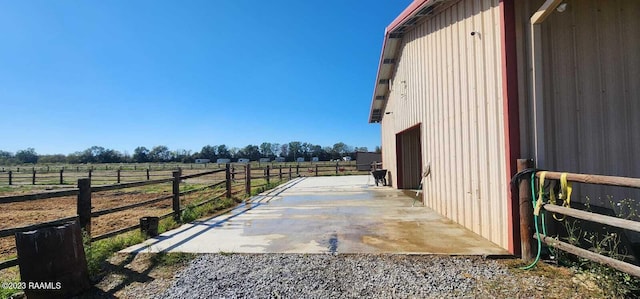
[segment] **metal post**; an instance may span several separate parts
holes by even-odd
[[[36,171],[37,170],[33,169],[32,180],[32,185],[35,185],[36,183]]]
[[[150,180],[150,170],[148,167],[146,170],[146,177],[147,181]]]
[[[77,181],[79,192],[77,198],[77,215],[78,213],[80,227],[87,233],[90,238],[91,234],[91,179],[87,178],[82,178]]]
[[[60,185],[64,184],[63,175],[64,169],[61,169],[60,172],[59,179]]]
[[[121,182],[121,171],[119,168],[117,171],[117,183],[120,184]]]
[[[180,219],[180,199],[179,195],[180,191],[180,182],[181,172],[182,171],[178,170],[172,172],[173,176],[173,185],[172,189],[173,193],[173,205],[174,219],[177,223]]]
[[[534,252],[532,239],[534,222],[533,215],[533,209],[530,183],[531,185],[531,180],[530,176],[522,178],[519,185],[519,195],[518,199],[520,222],[521,256],[524,261],[531,261],[534,257]],[[532,167],[532,160],[528,159],[517,159],[517,171],[519,172],[531,167]]]
[[[232,193],[231,184],[231,180],[230,165],[228,162],[225,167],[225,174],[226,196],[227,198],[231,198],[231,191]]]
[[[12,173],[11,169],[8,173],[8,184],[11,185],[12,185]]]

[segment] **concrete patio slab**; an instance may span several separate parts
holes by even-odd
[[[212,218],[187,224],[138,245],[123,250],[123,252],[182,252],[205,253],[227,252],[240,253],[389,253],[467,255],[506,255],[507,251],[440,215],[429,208],[420,206],[412,207],[413,200],[401,191],[386,187],[376,187],[371,176],[336,176],[332,177],[320,177],[298,178],[253,198],[226,214]]]

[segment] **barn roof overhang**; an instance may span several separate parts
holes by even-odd
[[[405,33],[410,30],[424,18],[428,17],[434,13],[434,8],[446,0],[414,0],[385,30],[385,34],[375,84],[370,110],[369,123],[377,123],[381,121],[386,107],[389,95],[389,83],[396,67],[399,55],[399,47]]]

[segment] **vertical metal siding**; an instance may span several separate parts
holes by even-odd
[[[640,26],[640,1],[633,0],[600,1],[594,0],[568,0],[566,12],[554,12],[543,25],[544,92],[544,104],[546,152],[547,161],[543,168],[571,172],[640,177],[640,122],[640,69],[640,35],[637,30]],[[577,201],[585,201],[588,195],[592,204],[609,207],[609,195],[615,200],[626,198],[640,199],[640,191],[620,188],[580,185],[575,188],[573,199]],[[544,1],[537,1],[533,3],[520,3],[520,38],[528,49],[527,26],[528,18]],[[523,99],[525,114],[520,115],[525,119],[530,113],[527,108],[531,100]],[[529,82],[529,73],[521,72],[521,81]],[[527,61],[520,60],[520,69],[526,69]],[[524,144],[530,144],[533,137],[528,137]],[[521,93],[521,97],[526,97],[525,93]]]
[[[396,134],[421,123],[422,170],[427,164],[431,164],[431,175],[427,178],[423,187],[426,205],[504,248],[508,248],[507,223],[508,213],[507,208],[508,194],[504,162],[505,156],[502,98],[499,0],[462,0],[415,27],[404,36],[395,74],[391,81],[391,90],[386,114],[382,120],[383,162],[391,172],[396,187]],[[480,33],[471,36],[472,31]]]

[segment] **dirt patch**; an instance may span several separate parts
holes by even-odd
[[[77,214],[77,196],[67,196],[57,198],[0,204],[0,218],[7,220],[0,222],[0,229],[3,229],[26,226],[73,216]],[[113,231],[138,224],[141,217],[150,216],[160,216],[172,212],[172,199],[169,198],[156,203],[92,218],[91,228],[93,237]],[[172,191],[171,183],[161,184],[103,192],[92,193],[92,211],[96,211],[128,205],[171,195]],[[219,174],[188,180],[180,184],[182,191],[209,185],[222,179]],[[217,189],[197,192],[181,196],[181,206],[183,207],[220,193],[223,186]],[[33,186],[3,188],[0,192],[0,196],[5,196],[43,192],[53,187]],[[0,238],[0,261],[15,257],[16,253],[14,236]]]

